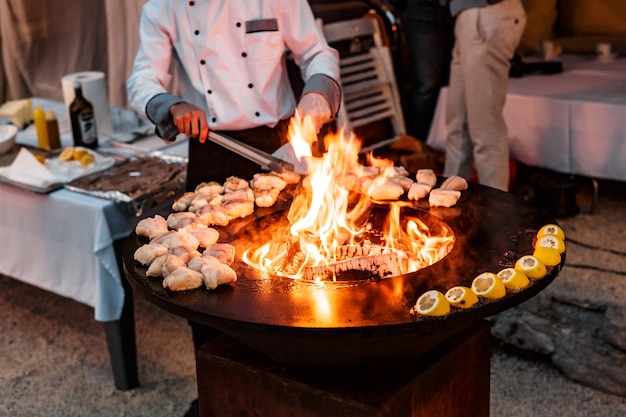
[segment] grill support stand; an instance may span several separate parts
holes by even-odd
[[[483,319],[445,341],[438,346],[412,360],[397,364],[371,365],[336,369],[303,369],[281,364],[225,336],[218,336],[196,347],[196,363],[200,417],[240,416],[311,417],[351,416],[358,417],[406,417],[438,416],[443,417],[470,416],[489,417],[490,369],[491,347],[490,323]]]

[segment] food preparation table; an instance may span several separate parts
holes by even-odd
[[[130,389],[138,385],[132,293],[120,269],[121,245],[125,239],[133,230],[139,218],[133,213],[111,201],[74,192],[61,188],[46,194],[35,192],[0,182],[0,235],[3,241],[3,249],[0,253],[0,273],[29,284],[93,307],[95,320],[103,323],[113,369],[115,384],[118,389]],[[182,143],[169,149],[173,154],[184,155],[187,147]],[[18,143],[29,143],[28,129],[18,134]],[[58,103],[42,101],[46,106],[58,106]],[[64,147],[68,144],[68,138],[63,137]]]
[[[602,62],[587,56],[568,56],[558,57],[563,65],[563,73],[548,75],[528,75],[510,79],[504,112],[509,134],[511,157],[525,164],[564,173],[596,178],[622,181],[626,180],[626,58],[617,58],[608,62]],[[441,90],[432,125],[427,142],[434,150],[444,151],[447,134],[445,123],[445,113],[448,89]]]
[[[132,310],[132,297],[120,277],[116,252],[116,242],[126,237],[133,229],[136,220],[134,216],[122,210],[113,202],[60,189],[49,194],[39,194],[0,183],[0,234],[5,242],[0,253],[0,273],[51,292],[77,301],[94,308],[94,316],[97,321],[103,322],[112,362],[116,386],[121,389],[130,389],[138,384],[137,380],[134,325]]]

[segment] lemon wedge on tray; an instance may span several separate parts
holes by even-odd
[[[90,153],[86,152],[78,159],[77,159],[80,163],[82,167],[86,167],[91,164],[95,162],[95,157]]]
[[[471,307],[478,302],[478,298],[476,294],[469,288],[464,286],[456,286],[449,289],[445,294],[446,299],[447,299],[451,306],[458,308],[466,309]]]
[[[500,271],[497,274],[505,286],[507,290],[514,292],[520,291],[520,290],[525,288],[530,284],[528,277],[522,272],[514,268],[505,268]]]
[[[59,160],[63,162],[69,161],[73,159],[74,150],[74,146],[69,146],[63,150],[59,155]]]
[[[532,255],[525,255],[518,259],[515,265],[515,268],[525,274],[528,278],[533,279],[539,279],[544,277],[547,273],[547,269],[545,264],[540,260],[536,257]]]
[[[566,239],[565,238],[565,235],[563,229],[559,226],[555,224],[546,224],[538,231],[537,236],[537,237],[541,237],[547,235],[552,235],[556,236],[562,240]]]
[[[547,247],[556,249],[561,255],[566,250],[566,246],[564,240],[560,238],[556,235],[543,235],[538,238],[535,245],[535,249],[542,247]]]
[[[489,272],[484,272],[476,277],[473,281],[471,287],[472,291],[477,295],[489,299],[498,299],[504,297],[506,294],[506,287],[499,277],[495,273]]]
[[[88,152],[86,149],[78,147],[74,147],[72,155],[72,159],[79,161],[80,161],[83,156],[89,153]]]
[[[552,267],[560,264],[561,260],[561,255],[556,248],[548,247],[540,247],[535,248],[533,255],[542,262],[548,267]]]
[[[419,314],[425,316],[438,317],[447,315],[450,311],[450,304],[444,295],[444,294],[436,290],[429,290],[422,294],[418,299],[415,305],[414,310]]]
[[[83,168],[85,168],[89,165],[95,162],[95,157],[93,153],[86,149],[81,147],[69,146],[60,153],[58,160],[62,162],[78,161]]]

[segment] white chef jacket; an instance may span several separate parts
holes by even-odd
[[[324,95],[328,100],[334,115],[338,109],[340,100],[338,52],[328,45],[316,24],[308,2],[303,0],[150,0],[144,4],[140,24],[140,45],[127,86],[131,106],[137,111],[144,114],[157,125],[157,132],[163,137],[173,136],[171,130],[177,130],[169,114],[169,107],[177,102],[186,101],[205,110],[210,129],[225,130],[240,130],[264,125],[273,126],[279,121],[293,115],[297,103],[287,75],[285,59],[287,49],[291,52],[305,82],[304,92],[315,91]],[[167,92],[172,76],[173,64],[178,66],[179,86],[182,99]]]

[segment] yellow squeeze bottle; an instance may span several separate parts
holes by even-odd
[[[47,149],[49,148],[49,141],[47,129],[46,124],[46,116],[44,111],[39,107],[37,107],[33,114],[33,118],[35,126],[37,136],[38,140],[38,145],[40,148]]]

